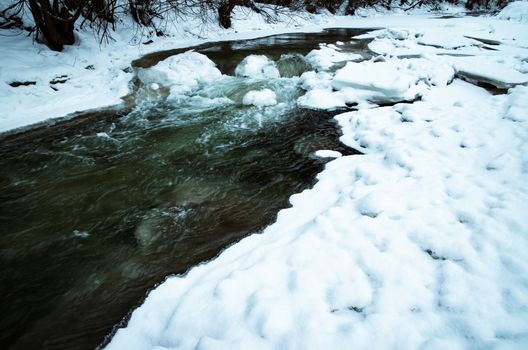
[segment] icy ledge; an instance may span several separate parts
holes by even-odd
[[[450,86],[433,88],[424,101],[343,114],[337,117],[344,131],[343,141],[364,151],[366,155],[341,157],[329,163],[315,187],[291,198],[293,208],[281,211],[276,222],[261,235],[253,235],[226,250],[215,260],[192,269],[186,276],[170,278],[151,293],[144,304],[134,312],[127,327],[119,330],[106,349],[346,349],[353,343],[356,348],[398,349],[524,348],[528,343],[528,281],[524,272],[528,270],[527,248],[528,170],[528,88],[521,86],[511,89],[508,95],[492,96],[481,88],[456,80]]]

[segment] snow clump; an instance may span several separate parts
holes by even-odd
[[[142,69],[137,73],[142,83],[159,84],[171,87],[171,95],[181,95],[188,94],[203,86],[211,83],[222,77],[222,74],[213,61],[204,55],[193,51],[187,51],[187,52],[169,57],[148,69]]]
[[[279,70],[277,68],[275,62],[270,59],[266,56],[262,55],[250,55],[245,58],[235,69],[235,75],[240,77],[257,78],[279,78],[280,76]]]
[[[271,106],[277,104],[276,93],[269,89],[263,89],[261,90],[256,90],[250,91],[244,95],[243,100],[243,105],[266,106]]]

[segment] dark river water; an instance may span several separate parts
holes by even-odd
[[[289,196],[312,186],[326,160],[315,157],[312,152],[321,149],[337,150],[346,155],[357,153],[339,143],[340,135],[331,113],[297,108],[295,101],[303,93],[297,78],[260,80],[226,76],[221,83],[212,85],[183,100],[170,102],[162,92],[149,92],[136,81],[137,92],[127,98],[126,106],[110,108],[18,134],[0,136],[0,245],[1,349],[92,349],[108,341],[116,327],[126,323],[127,315],[142,302],[147,292],[169,275],[184,273],[193,266],[214,257],[223,249],[251,233],[257,233],[274,221],[278,210],[288,207]],[[277,61],[283,76],[297,76],[304,68],[297,63],[279,62],[283,54],[292,53],[304,55],[322,43],[342,41],[344,50],[366,54],[365,41],[350,42],[350,37],[366,31],[337,29],[315,34],[289,34],[238,42],[212,43],[195,48],[215,61],[224,74],[232,74],[237,64],[250,54],[264,54]],[[277,92],[279,105],[266,108],[241,105],[242,96],[249,90],[270,88]],[[185,50],[175,50],[150,55],[132,64],[139,69],[151,66],[160,60]],[[236,102],[229,104],[217,103],[224,96]]]

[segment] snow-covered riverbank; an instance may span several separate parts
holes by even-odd
[[[300,77],[306,93],[297,102],[312,108],[333,108],[357,105],[356,110],[336,116],[343,131],[342,141],[365,154],[339,157],[328,164],[313,189],[291,196],[292,208],[281,211],[276,222],[259,235],[253,235],[225,250],[218,258],[191,269],[185,276],[171,277],[149,294],[144,304],[135,310],[126,328],[120,329],[106,349],[487,349],[525,349],[528,345],[528,259],[525,252],[528,248],[528,113],[528,25],[521,14],[527,9],[526,2],[499,17],[431,18],[431,14],[391,15],[365,18],[313,17],[297,28],[261,26],[262,31],[251,31],[252,21],[240,24],[244,31],[216,34],[209,39],[245,38],[280,32],[319,30],[324,27],[384,27],[367,35],[373,40],[368,47],[380,56],[367,62],[357,62],[359,57],[341,52],[346,43],[323,47],[308,58],[317,69]],[[117,46],[93,53],[94,45],[78,46],[56,57],[64,63],[74,61],[66,71],[47,57],[19,55],[17,48],[31,50],[27,41],[17,42],[1,38],[13,48],[9,65],[2,65],[2,82],[36,80],[36,85],[16,88],[1,86],[2,131],[81,109],[117,103],[126,92],[131,73],[124,72],[132,59],[146,52],[200,43],[207,39],[166,39],[144,46]],[[49,88],[49,80],[65,74],[66,83]],[[332,63],[345,59],[350,62],[336,72],[331,70]],[[485,82],[484,88],[460,79]],[[24,72],[15,70],[26,65],[33,67]],[[273,105],[267,96],[261,106]]]
[[[93,108],[119,104],[122,97],[129,93],[129,83],[133,76],[130,64],[134,59],[151,52],[192,46],[212,41],[247,39],[282,33],[319,31],[328,27],[382,27],[390,24],[405,23],[410,19],[431,17],[431,13],[424,9],[415,9],[413,17],[403,12],[383,17],[381,13],[374,11],[362,11],[364,17],[346,17],[308,14],[284,16],[276,23],[266,23],[258,14],[238,8],[233,24],[233,28],[228,30],[222,29],[215,23],[202,24],[196,19],[177,19],[174,23],[168,22],[163,24],[165,36],[159,37],[144,30],[140,30],[130,21],[122,21],[117,24],[117,31],[111,34],[113,39],[100,45],[99,41],[89,29],[77,31],[79,42],[73,46],[68,46],[60,53],[49,50],[45,45],[37,43],[25,32],[17,30],[2,30],[0,37],[1,52],[0,65],[0,132],[6,131]],[[455,7],[445,7],[441,12],[448,13],[459,13],[464,9]],[[12,87],[13,83],[30,84]]]
[[[387,26],[392,29],[372,33],[371,49],[385,56],[366,63],[351,62],[334,74],[324,70],[303,75],[308,94],[298,101],[313,107],[331,108],[358,102],[359,110],[337,116],[347,145],[362,150],[365,155],[341,157],[328,164],[314,188],[291,197],[292,208],[280,212],[276,223],[266,229],[263,234],[250,236],[223,252],[217,259],[192,269],[186,276],[172,277],[151,292],[143,305],[134,312],[126,328],[119,330],[107,349],[429,349],[525,349],[528,345],[528,260],[525,253],[528,246],[528,188],[528,87],[524,84],[528,78],[528,24],[490,18],[428,19],[424,17],[386,17],[353,21],[355,26]],[[497,95],[460,79],[469,77],[509,90]],[[392,102],[417,100],[412,103],[399,103],[380,108],[368,101]]]

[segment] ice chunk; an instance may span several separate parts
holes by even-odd
[[[304,107],[326,109],[333,109],[357,104],[363,107],[368,107],[370,102],[378,103],[385,102],[409,101],[424,95],[433,86],[443,86],[447,84],[453,79],[454,71],[450,65],[425,59],[407,59],[403,60],[391,59],[387,61],[376,62],[371,60],[358,63],[350,62],[343,68],[337,71],[333,79],[329,73],[323,73],[307,72],[301,76],[302,85],[304,89],[308,90],[306,94],[298,99],[298,104]]]
[[[522,73],[515,69],[511,60],[498,59],[494,58],[474,57],[467,58],[462,58],[452,59],[458,74],[471,79],[491,84],[499,88],[509,88],[519,84],[523,84],[528,82],[528,74]]]
[[[276,93],[269,89],[264,89],[262,90],[256,90],[250,91],[244,95],[243,100],[243,105],[266,106],[277,105]]]
[[[277,68],[275,62],[270,59],[266,56],[262,55],[249,55],[236,67],[235,72],[237,76],[253,78],[279,78],[280,76],[279,70]]]
[[[315,152],[315,154],[317,157],[326,158],[338,158],[342,156],[342,155],[340,152],[331,150],[319,150]]]
[[[332,86],[336,89],[340,90],[344,88],[352,88],[376,91],[390,99],[401,96],[414,84],[415,80],[406,70],[403,70],[399,62],[393,61],[391,62],[377,62],[349,63],[342,69],[337,72],[332,82]]]
[[[340,51],[334,46],[323,46],[319,49],[313,50],[306,56],[306,61],[312,65],[315,69],[320,70],[326,70],[330,69],[333,65],[340,62],[361,60],[362,56],[358,54],[352,53],[345,53]]]

